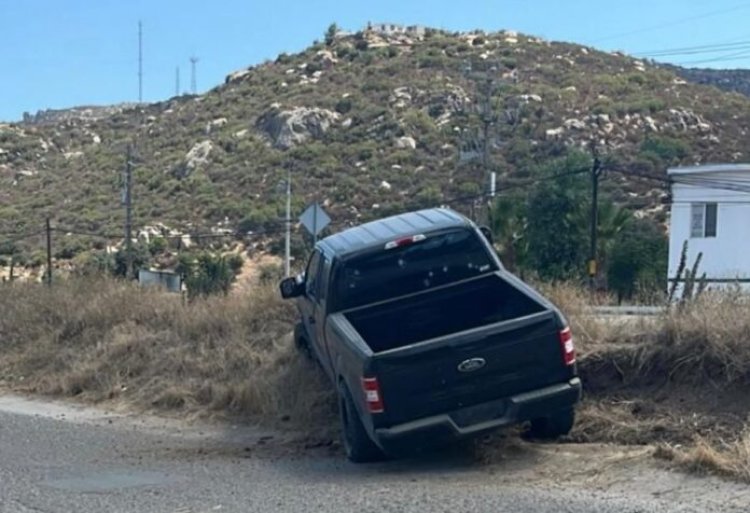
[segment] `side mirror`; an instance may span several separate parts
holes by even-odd
[[[304,282],[298,279],[298,277],[290,277],[281,281],[279,286],[281,295],[283,299],[289,299],[301,296],[304,292]]]
[[[494,244],[493,236],[492,232],[489,227],[485,226],[484,226],[479,227],[479,228],[484,237],[485,237],[492,247]]]

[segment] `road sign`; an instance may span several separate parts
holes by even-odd
[[[331,219],[325,212],[320,205],[316,203],[308,207],[300,217],[299,220],[309,233],[315,237],[330,223]]]

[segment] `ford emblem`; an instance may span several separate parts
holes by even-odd
[[[482,358],[472,358],[464,361],[459,364],[457,368],[459,372],[467,373],[476,371],[482,368],[486,365],[486,360]]]

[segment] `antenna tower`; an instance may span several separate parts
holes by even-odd
[[[197,82],[196,65],[199,60],[197,57],[194,56],[190,58],[191,68],[191,88],[192,94],[197,94]]]

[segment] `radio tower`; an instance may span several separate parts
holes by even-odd
[[[143,103],[143,70],[142,66],[143,62],[142,47],[142,23],[139,19],[138,26],[138,89],[139,87],[138,95],[138,99],[139,103]]]
[[[191,66],[191,90],[193,95],[197,94],[197,82],[196,69],[196,65],[199,60],[197,57],[194,56],[190,58]]]
[[[180,70],[179,66],[176,67],[175,84],[175,96],[180,96]]]

